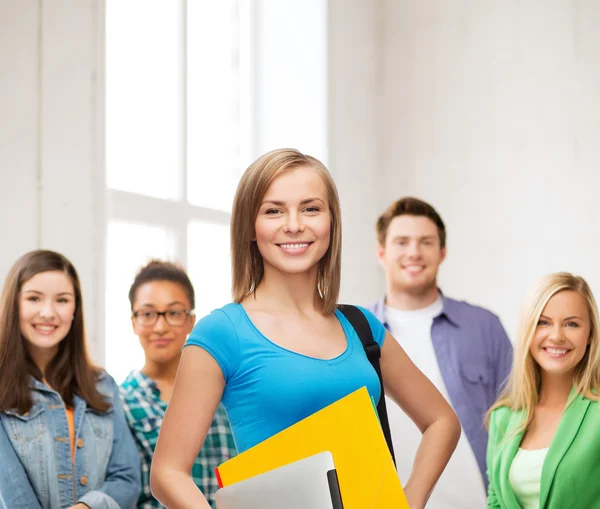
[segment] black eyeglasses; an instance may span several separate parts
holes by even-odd
[[[172,326],[178,326],[183,325],[188,317],[194,314],[194,311],[190,309],[172,309],[160,312],[153,310],[147,310],[137,311],[132,314],[137,324],[141,326],[151,326],[157,323],[159,316],[163,316],[167,323]]]

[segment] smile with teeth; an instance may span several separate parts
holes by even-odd
[[[544,349],[550,356],[555,357],[562,357],[566,355],[570,350],[569,349],[552,347],[545,347]]]
[[[408,266],[404,266],[404,269],[407,271],[411,273],[417,273],[422,271],[426,268],[424,266],[420,265],[412,265]]]
[[[55,332],[58,327],[59,326],[53,325],[33,324],[33,327],[38,333],[47,335],[52,333]]]
[[[284,244],[277,244],[282,248],[288,250],[299,249],[303,249],[309,246],[310,243],[288,243]]]

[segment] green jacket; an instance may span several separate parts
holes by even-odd
[[[566,409],[562,417],[543,465],[541,481],[540,502],[540,509],[600,509],[600,407],[597,401],[591,401],[579,394]],[[509,469],[523,437],[523,432],[510,437],[511,433],[518,425],[523,412],[502,407],[495,410],[491,415],[487,453],[487,467],[489,480],[488,497],[488,508],[513,509],[521,509],[509,482]],[[509,435],[508,441],[503,439]]]

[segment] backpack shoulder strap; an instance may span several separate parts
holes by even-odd
[[[380,365],[381,350],[378,344],[375,342],[369,322],[363,312],[355,306],[349,305],[338,305],[338,309],[343,313],[355,330],[360,339],[368,359],[377,373],[380,382],[381,394],[377,408],[378,415],[388,448],[395,464],[395,456],[391,436],[387,412],[383,381]]]

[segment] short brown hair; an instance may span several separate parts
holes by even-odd
[[[336,186],[326,167],[316,158],[306,155],[294,149],[277,149],[263,155],[251,164],[242,176],[234,198],[231,222],[232,295],[234,302],[240,302],[258,287],[264,275],[263,259],[254,240],[255,232],[255,223],[262,199],[273,181],[282,174],[300,167],[308,167],[316,170],[323,180],[326,186],[331,217],[331,231],[329,248],[319,263],[317,289],[323,300],[323,312],[328,315],[335,310],[339,293],[341,269],[341,210]]]
[[[74,396],[78,395],[87,402],[88,406],[97,411],[104,412],[110,408],[110,404],[96,388],[96,382],[102,370],[94,366],[87,353],[81,286],[77,272],[71,262],[61,254],[45,250],[37,250],[25,254],[17,260],[7,275],[0,298],[0,412],[11,409],[17,410],[20,414],[24,414],[30,410],[33,403],[30,388],[30,376],[40,381],[45,377],[49,385],[59,393],[66,406],[71,408],[75,405]],[[50,271],[61,271],[69,277],[73,285],[75,294],[75,312],[72,324],[65,338],[60,342],[57,353],[48,365],[44,376],[28,353],[20,327],[19,312],[19,296],[24,283],[37,274]]]
[[[392,203],[382,215],[378,219],[376,225],[377,238],[380,245],[384,247],[388,229],[391,222],[395,217],[403,215],[408,215],[426,217],[433,221],[437,227],[439,235],[440,247],[444,248],[446,244],[446,233],[445,226],[440,216],[434,208],[428,203],[413,197],[404,197]]]
[[[154,259],[139,270],[129,291],[129,299],[132,311],[134,304],[137,290],[144,284],[155,281],[168,281],[180,285],[186,292],[192,309],[195,309],[195,293],[191,282],[187,274],[183,268],[178,265],[171,262]]]

